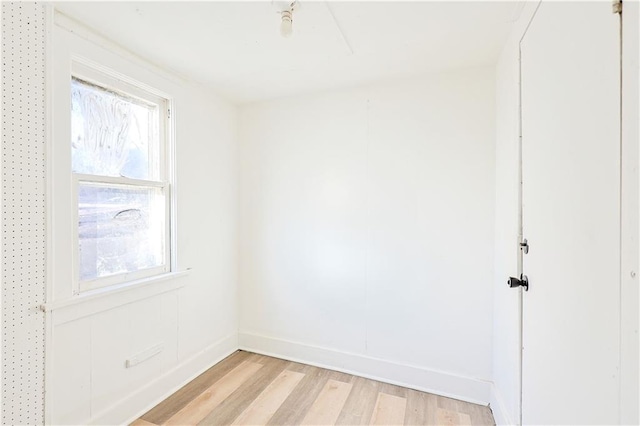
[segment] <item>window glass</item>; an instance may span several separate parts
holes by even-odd
[[[72,78],[72,170],[76,173],[149,180],[160,180],[159,119],[158,105],[150,104],[138,99],[88,83],[77,78]]]
[[[165,250],[165,197],[162,188],[88,183],[81,183],[78,189],[80,280],[86,281],[111,275],[131,272],[163,265]]]

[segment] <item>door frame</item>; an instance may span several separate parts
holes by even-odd
[[[539,0],[530,16],[518,41],[518,143],[517,141],[518,160],[518,233],[516,245],[517,255],[517,278],[523,274],[524,253],[520,245],[525,237],[523,231],[523,136],[522,103],[522,43],[543,1]],[[523,344],[524,314],[523,307],[524,303],[523,299],[524,295],[523,288],[519,286],[518,292],[519,339],[518,340],[519,346],[518,373],[519,377],[518,382],[519,386],[518,417],[518,425],[522,425],[523,411]]]
[[[639,104],[640,94],[640,77],[638,68],[640,53],[640,3],[636,1],[623,2],[623,10],[621,16],[621,238],[621,260],[620,281],[621,307],[620,334],[621,341],[620,354],[620,420],[622,424],[638,424],[640,420],[638,403],[640,398],[639,387],[640,372],[639,365],[640,354],[638,333],[639,325],[639,293],[638,288],[640,277],[640,211],[639,207],[640,191],[640,175],[638,171],[640,165],[639,132],[640,110]]]

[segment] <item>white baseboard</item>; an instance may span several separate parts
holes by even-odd
[[[499,395],[492,383],[487,381],[366,356],[248,333],[241,333],[228,336],[211,345],[140,389],[127,396],[106,410],[96,415],[91,419],[90,424],[129,424],[199,375],[235,351],[239,349],[307,364],[338,371],[392,384],[482,405],[491,404],[497,425],[512,424]]]
[[[492,385],[491,394],[491,400],[490,407],[491,407],[496,425],[515,425],[518,424],[512,420],[514,420],[506,408],[501,394],[495,385]]]
[[[460,400],[487,406],[491,399],[492,382],[453,374],[371,357],[364,355],[356,354],[263,336],[246,332],[239,332],[239,349],[276,357],[338,371],[392,384],[410,388]]]
[[[133,392],[106,410],[92,417],[90,424],[112,425],[121,424],[129,424],[135,420],[199,375],[238,349],[238,339],[235,333],[216,342],[149,383],[144,387]]]

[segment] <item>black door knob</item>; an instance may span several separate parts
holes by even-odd
[[[510,277],[507,283],[510,288],[521,287],[523,287],[525,291],[528,291],[529,286],[528,277],[525,275],[521,275],[519,279],[514,277]]]

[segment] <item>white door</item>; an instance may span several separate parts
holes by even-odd
[[[523,231],[531,248],[524,258],[524,273],[528,276],[530,288],[523,296],[523,327],[522,414],[524,424],[613,424],[619,421],[620,226],[620,16],[612,13],[610,2],[542,2],[521,44],[522,88]]]

